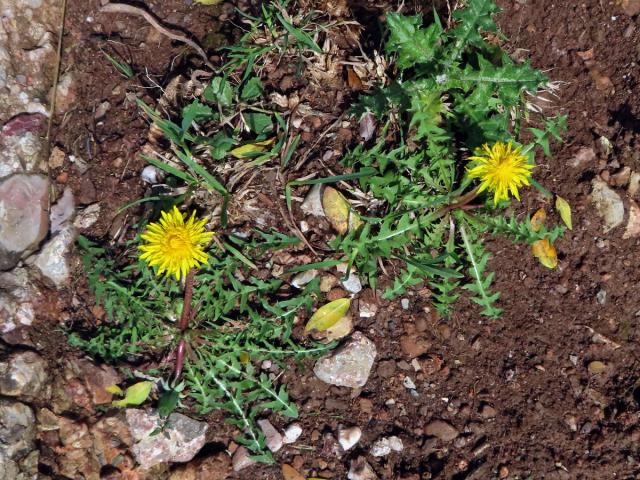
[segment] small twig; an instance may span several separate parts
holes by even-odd
[[[62,51],[63,39],[67,7],[67,0],[62,0],[62,7],[60,29],[57,47],[57,59],[54,72],[54,79],[51,102],[46,137],[46,154],[45,158],[48,158],[51,150],[51,139],[50,139],[56,105],[57,95],[57,90],[59,81],[59,77],[62,58]]]
[[[107,13],[122,13],[140,16],[159,32],[164,35],[173,40],[181,42],[187,45],[196,51],[211,70],[215,70],[214,65],[210,62],[206,53],[201,46],[184,35],[172,31],[163,26],[151,13],[142,8],[127,4],[119,3],[108,3],[100,9],[100,12]]]
[[[181,334],[187,329],[191,315],[191,308],[195,270],[191,269],[187,274],[185,281],[185,286],[183,306],[181,316],[178,325]],[[175,357],[174,379],[178,380],[181,376],[184,364],[184,359],[186,348],[186,342],[183,337],[177,345]]]

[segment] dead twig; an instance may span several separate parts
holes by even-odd
[[[156,17],[146,10],[142,8],[127,4],[119,3],[108,3],[100,9],[100,12],[107,13],[122,13],[140,16],[159,32],[171,39],[185,44],[195,50],[205,63],[212,71],[216,69],[209,60],[207,55],[200,45],[195,42],[184,35],[170,30],[162,25],[156,18]]]

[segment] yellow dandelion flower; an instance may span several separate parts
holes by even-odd
[[[186,275],[191,268],[199,266],[208,262],[208,257],[203,248],[211,239],[213,232],[207,232],[204,228],[207,219],[195,220],[195,210],[186,222],[183,214],[174,206],[172,210],[168,212],[162,211],[160,221],[149,224],[141,238],[147,243],[138,247],[141,251],[140,258],[152,267],[157,267],[157,276],[165,272],[167,276],[172,274],[178,280]]]
[[[480,149],[476,149],[476,155],[468,158],[476,164],[466,170],[469,178],[480,178],[480,186],[478,193],[488,190],[494,193],[494,205],[503,200],[507,200],[510,192],[519,201],[518,187],[530,185],[531,170],[535,167],[527,162],[527,157],[521,153],[520,147],[513,148],[512,143],[496,142],[491,148],[486,144]]]

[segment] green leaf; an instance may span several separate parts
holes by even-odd
[[[232,105],[233,101],[234,90],[229,82],[223,77],[216,77],[211,80],[211,83],[206,88],[204,92],[204,96],[207,101],[213,103],[217,103],[224,107],[228,107]]]
[[[123,407],[140,405],[148,399],[154,382],[146,381],[141,381],[127,388],[124,398],[120,400],[116,400],[112,402],[113,406]]]
[[[316,331],[321,332],[330,328],[343,317],[344,317],[349,310],[351,303],[351,298],[341,298],[328,303],[318,309],[312,316],[305,327],[305,332]]]
[[[180,399],[180,394],[175,390],[169,390],[162,393],[158,400],[158,405],[157,410],[160,417],[165,418],[169,416],[177,407]]]
[[[265,134],[273,131],[273,120],[272,116],[263,113],[253,112],[245,113],[244,112],[243,116],[247,124],[251,131],[258,135]]]
[[[183,132],[186,132],[190,127],[193,122],[204,119],[210,119],[214,117],[214,112],[210,107],[201,103],[197,100],[196,100],[182,110],[182,120],[181,127]]]
[[[251,77],[244,85],[242,88],[240,98],[244,101],[250,101],[255,99],[261,96],[263,91],[262,83],[259,77]]]
[[[223,159],[226,155],[236,143],[234,139],[226,135],[225,131],[220,131],[215,134],[212,138],[209,144],[211,147],[211,154],[214,159],[219,160]]]
[[[280,13],[276,13],[277,18],[288,33],[295,37],[297,41],[308,48],[317,53],[322,53],[322,50],[312,38],[307,34],[303,31],[295,27],[283,17]]]
[[[387,13],[387,21],[390,31],[390,36],[386,45],[386,49],[389,54],[398,54],[397,64],[402,69],[409,68],[417,64],[427,63],[433,59],[435,51],[443,33],[442,27],[437,17],[435,22],[427,28],[421,28],[422,21],[422,17],[418,15],[414,16],[407,16],[396,13]]]

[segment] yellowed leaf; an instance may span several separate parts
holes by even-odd
[[[341,318],[334,324],[326,330],[326,335],[324,339],[325,342],[329,342],[340,339],[350,334],[353,329],[353,323],[351,315],[347,314]]]
[[[145,402],[149,396],[154,382],[146,381],[142,381],[130,386],[126,391],[125,396],[122,400],[112,401],[112,406],[125,407],[132,405],[139,405]]]
[[[569,230],[572,230],[572,213],[570,204],[563,198],[557,195],[555,205],[556,209],[559,213],[563,221]]]
[[[122,396],[125,394],[122,390],[118,385],[114,384],[109,386],[104,390],[107,392],[114,395]]]
[[[305,333],[313,330],[321,332],[330,328],[336,324],[341,318],[345,316],[349,309],[351,302],[351,298],[341,298],[328,303],[321,307],[312,315],[305,328]]]
[[[196,2],[204,5],[216,5],[222,2],[224,0],[195,0]]]
[[[282,464],[282,472],[284,480],[305,480],[305,477],[298,472],[297,470],[290,465],[286,464]]]
[[[348,202],[339,191],[331,187],[326,187],[322,197],[322,205],[327,218],[335,230],[342,235],[346,234],[349,228],[349,224],[350,206]]]
[[[533,232],[537,232],[541,229],[545,222],[547,217],[545,208],[539,208],[536,212],[532,217],[530,221]]]
[[[532,248],[532,252],[535,257],[538,258],[541,264],[548,268],[553,269],[556,267],[558,262],[556,249],[550,242],[548,239],[543,239],[537,241],[533,243]]]
[[[258,142],[246,144],[231,150],[229,153],[238,159],[250,157],[258,153],[264,152],[270,144],[271,145],[275,140],[275,136],[273,138],[266,140]]]

